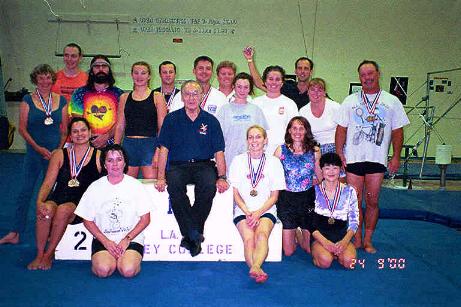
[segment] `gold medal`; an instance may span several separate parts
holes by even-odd
[[[333,217],[329,217],[328,220],[328,224],[333,225],[335,223],[335,219]]]
[[[255,197],[258,195],[258,192],[254,189],[250,191],[250,196]]]
[[[68,182],[68,187],[79,187],[80,184],[79,181],[75,178],[71,179]]]
[[[44,121],[44,124],[48,126],[53,124],[54,121],[53,120],[51,117],[46,117]]]

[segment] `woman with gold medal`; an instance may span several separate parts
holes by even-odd
[[[243,240],[245,260],[250,269],[249,276],[259,283],[263,283],[268,279],[268,275],[261,267],[268,254],[268,240],[276,220],[276,209],[275,204],[278,198],[279,190],[285,190],[285,180],[282,166],[279,160],[274,156],[265,154],[264,148],[268,141],[266,131],[258,125],[253,125],[247,131],[248,152],[235,156],[230,167],[229,179],[233,187],[234,203],[234,222]]]
[[[351,186],[340,182],[339,179],[342,163],[340,157],[335,153],[325,153],[320,159],[320,166],[324,180],[319,184],[312,187],[308,190],[308,197],[309,203],[314,205],[314,211],[310,227],[311,234],[315,240],[312,244],[311,249],[313,261],[314,265],[321,268],[329,268],[333,260],[337,259],[341,265],[350,269],[352,261],[356,258],[356,251],[351,240],[358,228],[359,220],[359,214],[356,190]]]
[[[23,178],[22,187],[17,200],[17,208],[10,232],[0,239],[0,244],[15,244],[19,243],[20,239],[26,228],[28,211],[33,193],[35,187],[38,179],[46,172],[52,151],[60,147],[64,144],[66,136],[67,118],[66,102],[65,98],[57,94],[51,92],[52,86],[56,80],[56,75],[52,68],[47,64],[40,64],[34,68],[30,75],[30,80],[36,87],[34,91],[30,94],[25,95],[19,106],[19,127],[18,132],[24,138],[26,147],[26,153],[24,157],[23,168]]]
[[[83,194],[91,183],[100,177],[101,168],[99,160],[100,151],[90,146],[90,126],[86,119],[79,117],[74,117],[69,124],[68,131],[72,144],[67,148],[55,150],[52,154],[47,172],[37,197],[37,210],[36,233],[37,256],[28,266],[29,271],[39,269],[50,270],[54,256],[55,249],[62,237],[68,224],[77,222],[74,212]]]

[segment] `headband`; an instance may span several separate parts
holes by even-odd
[[[91,67],[93,67],[97,65],[102,65],[104,64],[110,67],[112,65],[107,61],[103,59],[99,58],[97,59],[96,59],[94,63],[91,64]]]

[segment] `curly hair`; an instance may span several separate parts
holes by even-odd
[[[35,85],[37,85],[37,76],[43,74],[49,74],[51,75],[53,84],[56,82],[56,74],[55,72],[50,65],[46,64],[40,64],[35,67],[34,68],[30,74],[30,81]]]

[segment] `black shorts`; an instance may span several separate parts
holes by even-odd
[[[279,197],[277,203],[277,214],[283,225],[283,229],[291,230],[299,227],[302,229],[308,229],[310,224],[311,217],[314,207],[314,203],[309,201],[309,191],[296,192],[284,191],[279,191]]]
[[[324,216],[318,214],[314,212],[312,217],[313,221],[313,226],[311,230],[313,232],[317,230],[326,238],[332,242],[335,243],[343,239],[347,232],[348,226],[347,222],[337,219],[334,220],[334,224],[329,224],[328,221],[329,217]]]
[[[93,238],[92,245],[92,257],[96,252],[107,250],[101,242],[95,238]],[[139,253],[141,256],[142,258],[144,251],[144,246],[136,242],[131,242],[127,248],[126,250],[133,250]]]
[[[47,201],[53,201],[58,206],[59,206],[65,203],[73,203],[76,207],[79,201],[80,200],[64,200],[57,198],[53,198],[49,196],[46,200]],[[73,220],[68,224],[73,225],[75,225],[83,222],[83,220],[80,216],[76,215],[75,215]]]
[[[385,173],[387,169],[386,168],[385,166],[379,163],[375,162],[371,162],[365,161],[367,162],[359,162],[355,163],[347,164],[346,169],[346,171],[358,176],[365,176],[366,174]]]
[[[273,214],[269,213],[265,213],[259,218],[266,218],[270,219],[273,223],[274,225],[276,222],[276,218]],[[234,224],[236,225],[241,221],[247,218],[246,217],[245,215],[239,215],[233,219]]]

